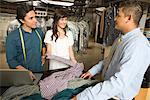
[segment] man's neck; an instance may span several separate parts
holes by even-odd
[[[132,26],[134,25],[130,26],[128,26],[123,32],[124,35],[133,30],[137,28],[137,26],[136,25]]]
[[[32,32],[32,28],[30,28],[24,25],[22,25],[23,30],[30,33]]]

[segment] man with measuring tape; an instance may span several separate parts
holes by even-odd
[[[24,4],[17,7],[17,15],[16,19],[18,20],[21,25],[20,27],[13,31],[7,36],[6,43],[6,56],[9,67],[15,69],[22,69],[29,70],[30,75],[32,79],[35,79],[35,77],[33,73],[31,72],[42,72],[43,70],[43,65],[45,56],[45,46],[43,42],[44,34],[40,29],[36,27],[37,25],[37,19],[34,17],[36,16],[35,12],[33,8],[26,4]]]

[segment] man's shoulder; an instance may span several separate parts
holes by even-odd
[[[8,37],[13,37],[16,36],[14,37],[18,36],[19,31],[17,27],[16,29],[12,31],[9,33],[8,32]]]
[[[35,30],[41,33],[43,33],[42,29],[38,27],[33,30]]]
[[[37,31],[40,35],[40,36],[44,37],[45,34],[43,32],[41,28],[38,27],[33,30]]]

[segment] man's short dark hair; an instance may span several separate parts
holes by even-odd
[[[16,18],[22,25],[22,21],[21,23],[20,19],[24,20],[24,18],[28,12],[34,10],[32,6],[29,6],[29,5],[25,3],[26,4],[22,4],[17,7],[17,13],[15,14],[17,14]]]
[[[141,18],[143,14],[143,12],[142,7],[141,7],[139,2],[137,1],[126,1],[121,3],[120,2],[119,8],[122,8],[122,10],[126,17],[127,16],[132,16],[135,24],[138,25]]]

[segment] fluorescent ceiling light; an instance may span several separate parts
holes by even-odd
[[[63,1],[74,2],[74,0],[60,0]]]
[[[30,2],[26,2],[31,5],[33,4],[33,6],[38,6],[40,3],[40,1],[28,1]]]
[[[55,1],[45,0],[40,0],[43,2],[49,4],[57,5],[66,6],[70,6],[74,5],[74,3],[68,2],[61,1],[63,2],[59,1]]]
[[[95,9],[99,11],[103,11],[107,8],[103,7],[98,7],[100,8],[97,8]]]

